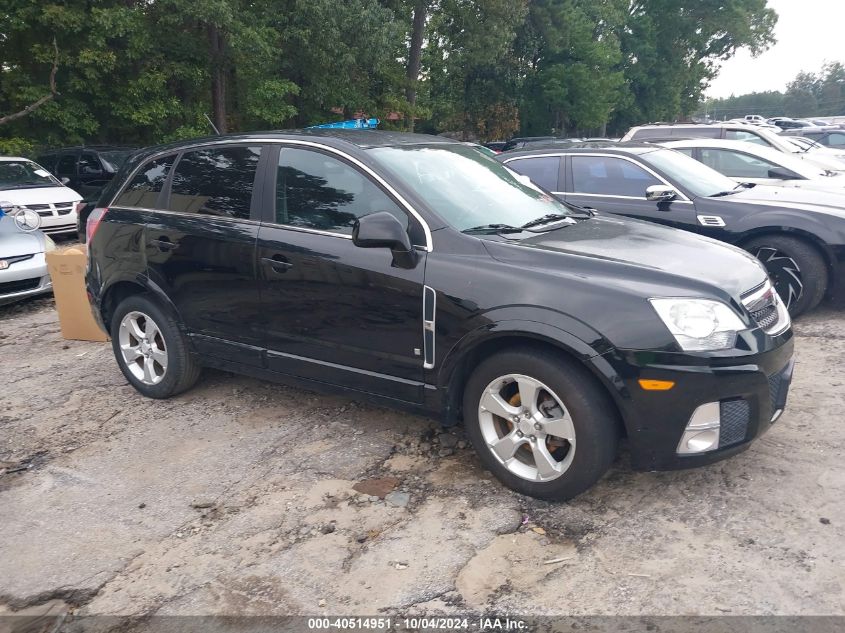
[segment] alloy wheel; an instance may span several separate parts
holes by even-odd
[[[776,290],[789,310],[803,295],[804,285],[800,268],[795,260],[787,254],[773,247],[759,247],[753,255],[763,263],[773,281]]]
[[[530,481],[550,481],[563,475],[572,463],[576,446],[575,430],[571,416],[559,397],[543,383],[529,376],[518,374],[508,374],[492,381],[484,390],[479,402],[478,417],[482,436],[492,455],[514,475]]]
[[[150,316],[138,311],[133,311],[126,314],[121,321],[118,336],[119,345],[124,363],[132,374],[145,385],[154,385],[160,383],[167,371],[168,359],[165,341],[158,326]]]

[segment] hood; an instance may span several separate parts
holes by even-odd
[[[65,186],[48,186],[46,187],[37,187],[21,189],[0,189],[0,202],[9,202],[17,206],[24,206],[34,204],[42,204],[76,202],[82,200],[82,196],[75,191]]]
[[[815,150],[808,151],[810,152],[793,154],[794,156],[806,161],[816,166],[827,170],[841,172],[845,171],[845,161],[833,153],[829,153]]]
[[[833,193],[839,193],[845,195],[845,174],[841,175],[829,177],[822,176],[817,178],[805,179],[785,180],[776,184],[770,183],[770,186],[785,187],[817,191],[825,191]]]
[[[786,187],[763,185],[756,185],[727,196],[716,198],[702,198],[696,199],[696,207],[702,200],[716,200],[723,202],[745,203],[765,206],[782,207],[812,211],[838,217],[845,218],[845,188],[840,192],[828,190],[815,190],[805,187]],[[829,180],[841,181],[839,177],[833,177]]]
[[[29,232],[24,232],[19,230],[12,219],[7,216],[5,216],[0,219],[0,259],[11,257],[41,253],[45,250],[44,234],[39,231]]]
[[[488,252],[497,259],[525,266],[556,268],[568,274],[593,275],[604,284],[616,282],[627,291],[644,296],[716,296],[723,298],[726,291],[734,299],[764,282],[767,275],[761,264],[745,251],[695,234],[646,222],[609,216],[598,216],[514,242],[487,241]],[[561,256],[575,256],[591,260],[578,266],[561,260]],[[534,255],[526,255],[526,248],[534,250]]]

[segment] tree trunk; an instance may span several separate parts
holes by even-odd
[[[413,21],[407,70],[408,85],[406,89],[406,98],[410,107],[411,111],[406,118],[406,124],[409,131],[414,132],[414,111],[417,94],[417,84],[421,67],[421,58],[425,27],[427,8],[427,1],[417,0],[413,10]]]
[[[227,131],[226,110],[226,71],[224,65],[225,38],[216,25],[208,25],[208,32],[211,69],[212,120],[219,133],[224,135]]]

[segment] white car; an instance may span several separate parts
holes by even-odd
[[[749,142],[702,138],[695,139],[660,142],[656,144],[682,152],[724,175],[740,182],[800,188],[840,193],[845,194],[845,173],[825,170],[792,155]]]
[[[745,141],[774,149],[797,157],[825,170],[838,171],[845,171],[845,160],[826,153],[814,151],[803,151],[790,142],[791,136],[784,136],[768,129],[743,122],[743,123],[695,124],[659,124],[639,126],[630,129],[622,141],[668,141],[676,139],[703,138],[740,141]]]
[[[37,163],[22,157],[0,157],[0,204],[31,209],[41,217],[41,231],[50,234],[77,232],[77,203],[83,199],[77,192],[67,187]]]
[[[0,217],[0,307],[27,297],[52,292],[52,285],[45,257],[46,253],[56,248],[50,237],[37,230],[31,231],[20,230],[12,216],[4,215]]]
[[[800,136],[788,136],[784,135],[782,138],[799,149],[799,154],[809,153],[812,156],[821,156],[845,162],[845,149],[837,149],[823,145],[809,138]]]

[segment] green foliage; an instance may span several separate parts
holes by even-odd
[[[0,127],[4,148],[22,148],[20,138],[38,146],[101,142],[144,145],[210,133],[207,116],[229,131],[295,127],[362,114],[381,117],[386,129],[401,129],[415,118],[417,130],[438,133],[448,131],[479,139],[506,138],[516,133],[539,134],[616,130],[647,120],[675,118],[693,110],[718,63],[742,46],[758,52],[770,43],[775,16],[763,0],[344,0],[0,0],[0,115],[17,112],[48,94],[54,36],[59,50],[56,97],[30,113]],[[842,94],[845,70],[839,65],[807,89],[819,106],[837,103]],[[414,8],[425,14],[421,67],[408,72]],[[794,109],[802,108],[796,87]]]
[[[768,117],[785,115],[792,117],[845,116],[845,66],[838,62],[831,62],[824,65],[819,73],[800,72],[788,85],[785,92],[775,91],[734,96],[724,99],[710,101],[699,107],[698,113],[703,114],[705,109],[710,116],[717,119],[727,119],[739,117],[749,114],[758,114]]]
[[[35,151],[33,143],[25,139],[13,137],[11,138],[0,138],[0,155],[5,156],[20,156],[27,157],[32,156]]]

